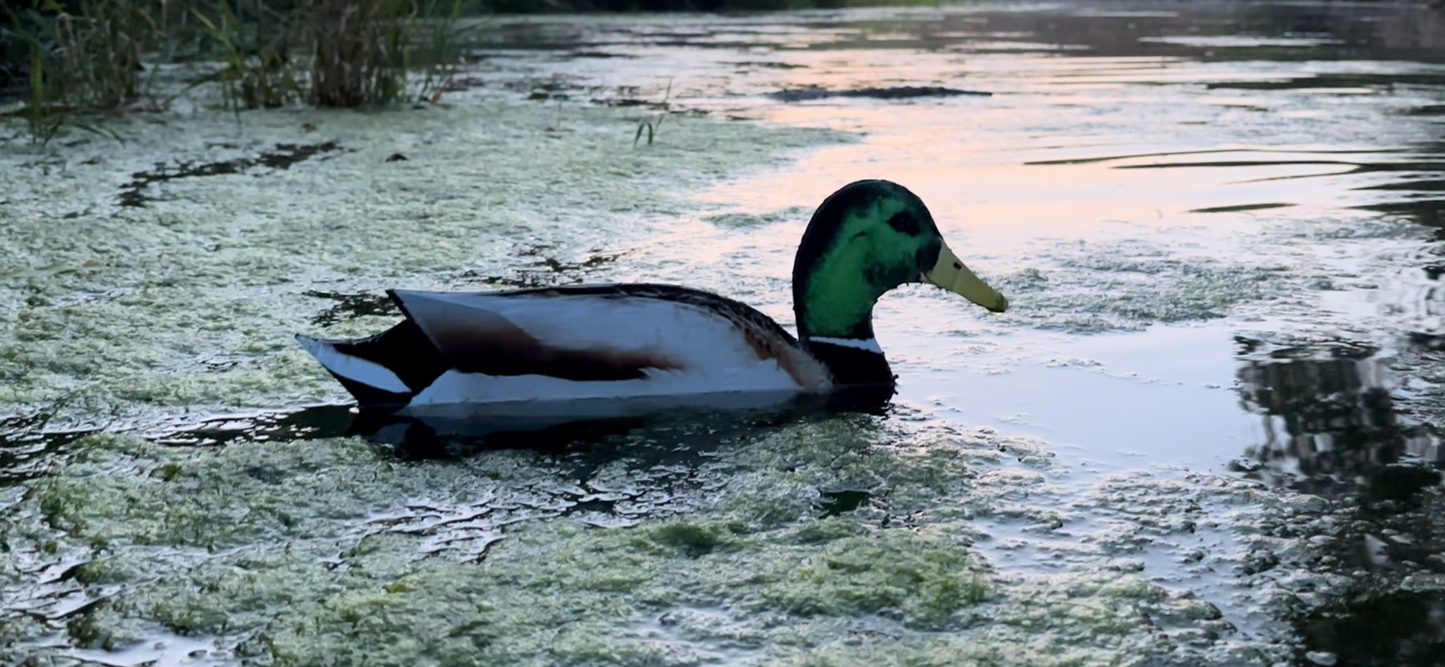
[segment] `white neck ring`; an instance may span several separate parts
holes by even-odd
[[[824,343],[834,345],[859,349],[875,353],[882,354],[883,352],[876,340],[872,338],[866,339],[835,338],[831,337],[810,336],[806,340],[810,342]]]

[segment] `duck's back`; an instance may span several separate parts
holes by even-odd
[[[389,291],[408,319],[376,337],[349,341],[298,340],[366,407],[387,407],[418,414],[453,405],[505,404],[646,399],[741,393],[778,395],[824,392],[830,385],[828,369],[800,348],[795,339],[771,319],[745,304],[703,291],[666,285],[616,284],[485,293]]]

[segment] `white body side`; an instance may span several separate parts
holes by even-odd
[[[425,413],[433,406],[464,404],[576,401],[590,399],[628,399],[650,397],[679,397],[737,392],[758,393],[778,397],[795,395],[804,389],[774,358],[761,358],[737,324],[722,315],[684,303],[640,297],[624,298],[586,295],[566,296],[494,296],[479,294],[397,292],[409,313],[425,328],[429,318],[466,319],[459,311],[484,311],[513,324],[545,346],[564,350],[636,353],[664,360],[671,369],[649,368],[639,380],[577,381],[536,374],[502,376],[448,371],[415,397],[402,412]]]

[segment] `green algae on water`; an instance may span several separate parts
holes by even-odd
[[[1072,525],[1079,507],[1058,506],[1051,489],[1049,460],[999,454],[1037,447],[1028,441],[940,425],[885,425],[861,417],[734,432],[693,463],[654,464],[625,452],[669,451],[705,437],[710,427],[617,435],[618,456],[591,466],[581,479],[567,457],[504,450],[457,460],[396,461],[357,439],[237,443],[214,449],[176,449],[115,435],[83,437],[65,464],[30,482],[27,496],[0,519],[0,535],[23,562],[77,562],[67,600],[105,598],[66,622],[72,641],[99,650],[121,650],[156,636],[210,638],[218,653],[271,665],[351,664],[402,665],[483,662],[490,665],[775,664],[956,663],[1055,665],[1090,664],[1121,654],[1158,657],[1174,652],[1178,633],[1218,633],[1225,623],[1213,605],[1150,581],[1119,560],[1137,547],[1129,526],[1174,535],[1167,511],[1181,502],[1227,502],[1246,487],[1209,478],[1164,483],[1143,476],[1119,477],[1089,497],[1102,506],[1139,496],[1113,528],[1059,548],[1061,569],[1051,575],[998,570],[977,547],[1011,538],[975,523],[980,517],[1004,526]],[[567,514],[585,498],[581,486],[647,505],[629,525],[607,526]],[[870,483],[871,502],[824,518],[815,507],[825,490]],[[46,630],[31,619],[1,617],[22,637],[40,638]],[[0,655],[21,660],[38,650],[24,642]],[[12,581],[26,581],[30,573],[0,569]]]
[[[345,395],[293,342],[298,331],[341,338],[373,331],[395,320],[385,313],[311,322],[334,305],[316,294],[380,294],[386,288],[486,289],[492,276],[507,276],[530,251],[568,270],[538,275],[554,283],[607,278],[577,259],[641,243],[700,211],[687,194],[721,176],[777,161],[800,148],[847,140],[845,133],[688,117],[673,119],[668,141],[633,152],[625,112],[603,107],[568,108],[566,133],[549,132],[530,104],[474,98],[456,106],[367,114],[309,111],[247,114],[239,126],[230,115],[210,111],[116,118],[109,123],[128,138],[124,145],[98,141],[40,151],[10,140],[16,150],[0,151],[0,170],[7,174],[0,212],[8,250],[0,258],[0,347],[0,403],[7,414],[48,414],[51,428],[92,427],[131,420],[158,421],[202,413],[233,413],[336,401]],[[276,145],[333,147],[282,169],[261,161]],[[141,207],[122,205],[136,173],[156,171],[198,174],[148,182]],[[245,162],[247,169],[205,171],[195,165]],[[403,151],[407,161],[385,161]]]

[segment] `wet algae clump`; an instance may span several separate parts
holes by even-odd
[[[155,632],[222,637],[242,655],[267,655],[278,664],[310,664],[323,654],[347,664],[410,664],[430,658],[444,662],[485,655],[504,664],[524,664],[540,652],[565,662],[628,662],[661,650],[635,636],[633,626],[662,611],[722,606],[745,618],[765,614],[828,616],[891,612],[906,626],[941,627],[954,613],[982,600],[985,584],[981,566],[949,531],[869,530],[842,517],[769,528],[753,525],[737,513],[709,511],[627,527],[593,529],[568,520],[517,522],[558,516],[570,504],[544,489],[555,471],[521,453],[499,454],[471,462],[394,463],[354,440],[238,444],[212,451],[168,449],[129,437],[95,436],[80,440],[71,461],[52,476],[35,481],[2,528],[8,545],[38,561],[47,558],[41,543],[60,543],[54,558],[77,561],[72,596],[112,595],[71,623],[76,645],[122,647]],[[509,523],[508,539],[478,550],[467,541],[467,530],[500,530]],[[593,476],[620,486],[637,477],[621,465]],[[433,513],[463,516],[465,521],[432,518]],[[759,633],[749,644],[761,649],[767,636]]]
[[[401,461],[357,439],[327,439],[278,443],[242,441],[210,449],[164,447],[130,436],[97,435],[78,440],[64,464],[28,483],[24,495],[0,514],[0,538],[15,557],[0,566],[0,583],[32,613],[0,616],[14,642],[0,648],[6,662],[53,655],[41,646],[60,623],[69,645],[99,651],[200,638],[215,658],[238,657],[260,664],[686,665],[728,660],[751,664],[847,664],[979,660],[1005,664],[1088,664],[1127,650],[1157,656],[1174,650],[1169,633],[1218,623],[1219,610],[1192,597],[1161,588],[1125,568],[1096,566],[1039,576],[998,569],[979,554],[978,544],[1002,539],[979,531],[979,517],[1027,527],[1057,520],[1061,510],[1048,507],[1050,464],[1029,441],[931,426],[885,427],[861,417],[760,429],[643,430],[616,437],[620,455],[582,465],[575,455],[496,450],[457,460]],[[832,488],[869,488],[871,502],[821,518],[816,506]],[[645,452],[672,452],[710,442],[708,455],[686,462],[648,460]],[[613,498],[627,522],[576,511],[595,497]],[[1201,494],[1197,485],[1182,484],[1154,495]],[[1093,544],[1087,558],[1109,563],[1109,547]],[[44,584],[43,572],[69,572]],[[1154,518],[1148,504],[1133,511]]]
[[[1210,456],[1234,457],[1252,440],[1220,437],[1238,399],[1227,387],[1167,397],[1166,388],[1231,378],[1233,334],[1296,317],[1305,327],[1349,329],[1358,317],[1323,313],[1336,296],[1393,304],[1388,277],[1419,258],[1418,232],[1354,215],[1300,215],[1362,180],[1298,179],[1299,195],[1175,190],[1131,157],[1098,162],[1136,192],[1159,195],[1162,212],[1121,209],[1120,222],[1066,229],[1036,225],[1029,219],[1115,216],[1078,191],[1041,200],[987,174],[1067,182],[1085,167],[1028,163],[1094,155],[1099,145],[1307,143],[1329,128],[1333,143],[1386,147],[1412,142],[1410,122],[1370,123],[1374,99],[1341,114],[1329,94],[1296,97],[1272,90],[1270,100],[1322,115],[1281,124],[1284,115],[1204,105],[1195,80],[1266,74],[1175,60],[1147,72],[1086,70],[1125,84],[1059,97],[1059,55],[1051,45],[1042,67],[976,68],[999,54],[969,55],[969,85],[999,91],[997,98],[785,104],[761,96],[812,79],[830,91],[896,86],[895,73],[853,67],[904,68],[956,86],[958,51],[906,45],[895,57],[806,22],[627,17],[628,33],[604,26],[597,48],[630,43],[650,50],[739,35],[747,44],[772,44],[766,79],[680,72],[677,102],[718,115],[672,114],[654,145],[628,150],[643,110],[575,105],[593,94],[622,101],[648,97],[611,83],[659,76],[650,58],[613,58],[607,71],[579,76],[595,59],[522,48],[488,53],[474,87],[425,110],[331,115],[301,109],[231,118],[198,110],[108,121],[127,138],[125,146],[94,139],[0,151],[0,664],[242,662],[257,665],[1274,665],[1329,650],[1341,664],[1368,659],[1381,649],[1363,642],[1331,643],[1330,637],[1381,636],[1387,622],[1423,649],[1396,657],[1427,656],[1434,629],[1386,621],[1356,624],[1401,608],[1420,619],[1438,610],[1439,579],[1424,536],[1438,481],[1415,494],[1433,499],[1383,532],[1372,514],[1406,502],[1402,481],[1371,483],[1370,511],[1351,514],[1319,494],[1332,485],[1269,487],[1271,461],[1360,477],[1361,450],[1339,436],[1334,418],[1322,440],[1347,447],[1279,458],[1297,432],[1243,461],[1260,479],[1226,475]],[[373,332],[396,321],[385,287],[463,290],[545,286],[586,280],[679,282],[742,298],[789,325],[787,268],[817,197],[867,170],[892,170],[934,189],[928,200],[1020,308],[1003,319],[918,317],[945,312],[941,294],[903,289],[880,304],[880,336],[907,382],[889,414],[665,429],[656,426],[543,451],[470,451],[460,459],[446,445],[407,456],[343,437],[343,391],[291,342],[295,331],[337,337]],[[1160,342],[1161,358],[1212,335],[1220,340],[1222,372],[1136,378],[1110,345],[1142,350]],[[1276,369],[1241,375],[1275,391],[1246,398],[1268,416],[1335,415],[1273,385],[1307,376]],[[1092,413],[1083,399],[1137,390],[1162,402]],[[1381,544],[1389,563],[1364,580],[1359,544]],[[1095,466],[1094,453],[1141,448],[1145,457]],[[1231,155],[1213,164],[1231,181],[1255,177]],[[1221,404],[1219,423],[1196,429],[1180,419]],[[1039,415],[973,398],[1022,395]],[[1084,379],[1040,399],[1035,378]],[[974,186],[928,185],[929,174],[967,174]],[[1115,93],[1170,72],[1170,83],[1150,84],[1150,97]],[[550,86],[545,107],[504,98]],[[728,73],[740,56],[731,47],[689,50],[721,55]],[[1207,166],[1213,158],[1164,156],[1162,164]],[[981,195],[1025,213],[978,209]],[[784,123],[727,122],[734,111]],[[1410,295],[1404,309],[1435,312]]]

